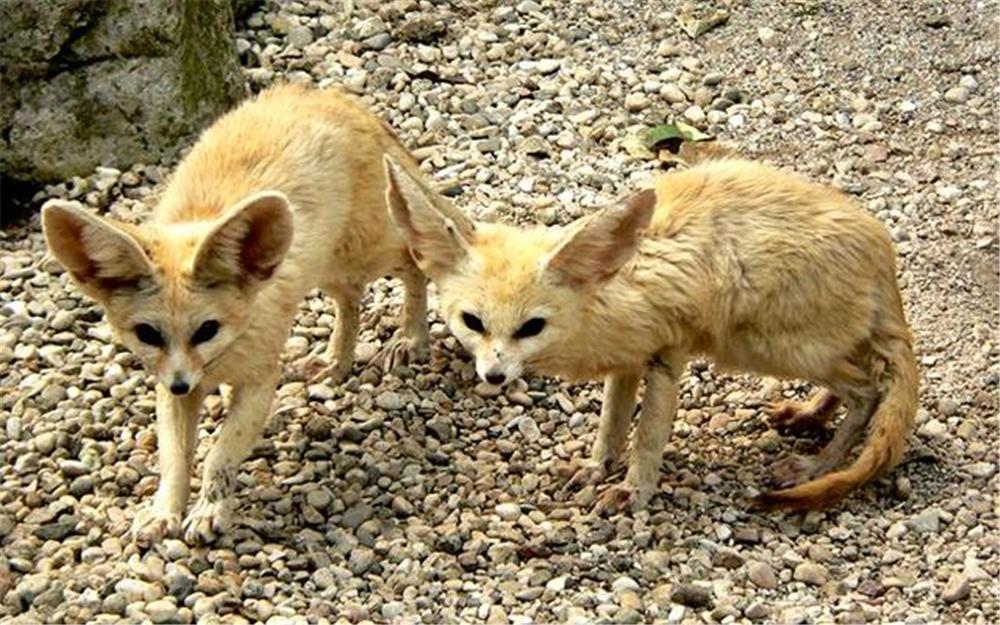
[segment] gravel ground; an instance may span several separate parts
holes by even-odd
[[[999,618],[998,450],[997,3],[989,2],[878,3],[813,0],[730,2],[728,22],[693,41],[677,27],[674,2],[564,1],[372,3],[312,0],[268,5],[240,25],[239,50],[255,91],[281,78],[324,84],[346,82],[391,123],[441,185],[481,219],[566,222],[636,186],[657,165],[629,154],[635,128],[682,116],[742,151],[843,188],[884,221],[898,245],[903,287],[925,377],[917,430],[903,466],[834,510],[810,515],[750,514],[745,498],[768,485],[767,463],[786,452],[819,447],[821,438],[785,438],[768,429],[761,408],[764,399],[806,393],[806,386],[725,374],[696,362],[685,384],[675,437],[664,453],[662,489],[646,512],[601,519],[589,515],[594,491],[561,494],[560,462],[587,454],[599,419],[600,386],[531,378],[497,396],[476,384],[472,365],[435,316],[432,362],[386,375],[365,363],[392,331],[401,289],[382,281],[367,295],[359,362],[343,387],[310,386],[288,365],[267,437],[242,468],[238,527],[212,548],[194,548],[174,539],[142,552],[126,537],[131,519],[156,488],[153,383],[128,353],[112,344],[100,311],[45,257],[37,220],[0,232],[0,622],[487,622],[996,622]],[[45,196],[75,197],[124,219],[138,219],[171,163],[107,170],[46,189]],[[334,305],[317,294],[304,303],[286,355],[291,360],[324,345]],[[209,438],[226,400],[210,397],[202,437]]]

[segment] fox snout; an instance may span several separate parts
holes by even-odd
[[[476,363],[477,375],[490,384],[500,386],[520,377],[522,371],[521,364],[517,361],[508,359],[498,350],[494,348],[483,354],[477,356]]]
[[[191,392],[199,384],[202,374],[201,370],[183,350],[174,350],[163,359],[158,374],[159,382],[175,396],[184,396]]]

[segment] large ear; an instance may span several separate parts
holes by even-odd
[[[141,281],[152,278],[154,271],[148,258],[137,239],[125,227],[87,212],[80,203],[49,199],[42,208],[41,219],[48,250],[70,273],[86,292],[97,299],[105,301],[116,288],[136,288]]]
[[[292,213],[286,195],[276,191],[265,191],[246,198],[227,212],[215,228],[203,239],[196,253],[193,268],[194,279],[206,285],[234,282],[242,288],[270,278],[285,256],[292,242],[294,230]]]
[[[554,273],[567,285],[577,287],[606,280],[613,276],[635,252],[643,232],[650,223],[656,204],[655,190],[647,189],[634,195],[622,203],[605,209],[590,217],[582,219],[559,244],[545,262],[545,269]]]
[[[384,159],[387,180],[386,201],[391,217],[406,239],[412,256],[420,269],[429,276],[433,278],[448,272],[466,255],[474,236],[475,226],[471,221],[449,203],[438,198],[391,157],[387,155]]]

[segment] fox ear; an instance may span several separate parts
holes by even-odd
[[[154,273],[151,263],[136,237],[129,232],[124,224],[120,225],[87,212],[80,203],[57,200],[49,200],[42,208],[41,219],[45,238],[49,251],[69,272],[86,293],[99,300],[107,300],[115,289],[137,287],[141,281],[151,279]]]
[[[198,246],[193,267],[193,273],[196,280],[204,284],[213,284],[223,282],[236,282],[241,288],[270,278],[285,257],[293,237],[293,217],[286,195],[276,191],[265,191],[248,197],[232,208]]]
[[[474,223],[445,201],[436,200],[433,193],[426,188],[390,156],[385,156],[384,161],[387,182],[386,203],[391,216],[407,242],[412,256],[420,269],[431,278],[446,274],[467,254],[474,236],[475,228]]]
[[[619,205],[606,208],[592,216],[581,219],[571,230],[546,260],[543,267],[554,274],[567,285],[577,287],[606,280],[613,276],[635,252],[643,232],[650,222],[655,208],[656,194],[651,188],[634,195]]]

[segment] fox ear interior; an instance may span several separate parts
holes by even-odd
[[[99,217],[88,212],[77,202],[50,200],[42,208],[41,219],[47,247],[54,257],[61,263],[88,294],[100,300],[106,300],[115,289],[138,287],[141,281],[152,278],[154,272],[151,263],[135,236],[127,231],[127,227]]]
[[[643,232],[649,225],[655,208],[656,196],[652,188],[637,193],[620,204],[606,208],[592,216],[581,219],[562,240],[545,262],[544,267],[569,286],[578,287],[610,279],[633,254],[638,246]]]
[[[424,273],[433,278],[447,273],[465,256],[471,246],[475,231],[474,223],[445,201],[436,202],[433,194],[391,157],[386,156],[384,160],[387,181],[386,204],[393,220],[407,241],[413,259]]]
[[[271,277],[284,258],[291,244],[293,236],[293,216],[287,199],[282,193],[275,191],[265,191],[246,198],[227,212],[226,216],[206,237],[199,246],[194,263],[194,275],[197,280],[205,284],[234,282],[243,287],[265,280]]]

